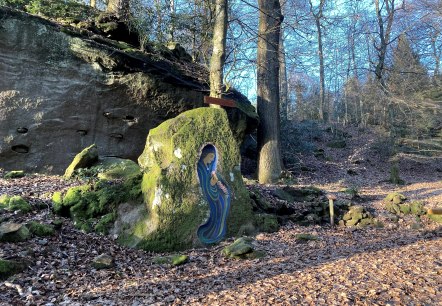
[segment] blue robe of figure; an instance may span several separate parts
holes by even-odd
[[[199,179],[203,194],[208,202],[210,211],[210,215],[207,221],[198,228],[197,234],[201,242],[207,244],[211,244],[219,242],[225,237],[226,231],[226,224],[230,206],[230,191],[228,186],[219,173],[216,172],[216,165],[217,161],[216,150],[213,145],[207,145],[203,150],[197,166],[197,170]]]

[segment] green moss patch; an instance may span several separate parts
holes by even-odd
[[[106,234],[110,229],[117,216],[117,211],[119,204],[129,201],[136,200],[141,200],[141,176],[138,172],[138,175],[132,175],[127,178],[116,181],[111,181],[99,180],[85,185],[72,187],[67,190],[64,194],[60,192],[55,192],[52,197],[53,207],[54,212],[59,215],[72,218],[76,227],[80,230],[86,232],[90,232],[94,230],[100,233]]]
[[[21,272],[26,269],[27,265],[26,263],[17,261],[0,259],[0,280],[4,280],[13,275]]]
[[[25,175],[24,171],[20,170],[16,171],[11,171],[7,172],[4,176],[5,179],[11,179],[24,177]]]
[[[15,196],[1,195],[0,198],[0,208],[2,208],[8,211],[19,211],[23,213],[27,213],[33,210],[30,204],[20,196]]]
[[[39,237],[51,236],[55,234],[55,231],[53,226],[32,221],[33,222],[28,223],[27,225],[31,234],[32,234]]]
[[[157,264],[166,265],[177,266],[182,265],[188,262],[189,261],[189,257],[187,255],[173,254],[174,255],[164,256],[158,256],[153,259],[153,262]]]
[[[442,224],[442,215],[430,214],[427,215],[429,219],[435,222]]]
[[[98,222],[94,227],[95,232],[103,234],[108,234],[109,231],[117,217],[117,216],[116,212],[112,212],[101,217]]]
[[[141,172],[138,164],[130,160],[124,159],[114,159],[104,162],[103,165],[104,169],[96,175],[98,178],[104,180],[108,180],[125,179],[140,175]]]

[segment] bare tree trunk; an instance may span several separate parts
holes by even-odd
[[[288,88],[287,75],[286,60],[284,42],[284,31],[281,27],[280,33],[279,50],[279,59],[280,67],[279,66],[280,99],[281,115],[283,121],[288,120]],[[282,14],[284,14],[284,5],[286,0],[280,0]]]
[[[283,17],[281,11],[279,0],[258,0],[259,9],[260,11],[258,37],[257,66],[257,110],[261,121],[258,127],[258,148],[259,152],[258,175],[258,179],[260,183],[272,183],[278,180],[281,174],[283,168],[280,150],[280,129],[279,96],[279,61],[278,57],[279,51],[280,29]]]
[[[96,8],[96,0],[90,0],[90,6],[94,8]]]
[[[322,35],[321,20],[323,17],[323,8],[325,4],[325,0],[320,0],[319,6],[318,8],[318,12],[315,13],[313,6],[312,0],[309,0],[311,13],[314,17],[317,30],[318,48],[318,53],[320,68],[320,90],[319,95],[320,93],[319,110],[319,119],[323,121],[326,119],[324,115],[325,101],[325,85],[324,64],[323,50]]]
[[[303,89],[304,89],[300,81],[296,81],[298,82],[295,84],[296,106],[297,119],[300,121],[301,121],[305,119],[304,115],[303,96]]]
[[[431,40],[432,56],[434,59],[435,63],[434,76],[437,77],[440,73],[440,50],[436,47],[436,43],[440,35],[441,34],[439,30],[435,30],[432,34],[431,36]]]
[[[170,41],[174,41],[175,23],[175,15],[176,11],[175,0],[169,0],[169,5],[170,19],[168,33],[169,31],[168,40]]]
[[[109,0],[108,3],[107,7],[106,12],[115,14],[119,17],[123,19],[125,19],[129,17],[130,0]]]
[[[215,19],[213,35],[213,50],[211,59],[210,64],[210,97],[216,97],[221,98],[223,90],[223,70],[225,59],[226,38],[228,18],[228,0],[216,0],[215,7]]]
[[[378,81],[384,91],[386,90],[385,81],[383,76],[384,72],[385,61],[387,52],[387,48],[390,42],[391,31],[394,19],[395,7],[395,0],[383,0],[382,6],[380,6],[379,0],[375,0],[375,6],[378,24],[380,44],[378,45],[375,44],[375,48],[377,51],[378,61],[375,68],[375,74]],[[387,13],[387,19],[385,22],[382,14],[382,10],[384,6]]]

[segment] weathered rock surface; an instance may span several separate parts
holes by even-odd
[[[92,266],[96,269],[105,269],[112,268],[114,265],[114,261],[112,257],[110,255],[106,254],[102,254],[95,257],[92,262]]]
[[[62,173],[74,156],[84,148],[95,142],[102,156],[114,156],[136,160],[143,150],[146,135],[150,129],[167,119],[173,117],[186,110],[202,106],[204,94],[208,92],[207,80],[208,74],[204,67],[194,63],[177,60],[173,62],[157,54],[142,53],[126,43],[119,43],[87,31],[53,23],[44,19],[0,6],[0,98],[0,153],[1,167],[7,170],[17,170]],[[241,110],[233,109],[228,110],[235,133],[240,137],[252,123],[257,123],[257,114],[246,98],[237,92],[232,92],[230,98],[236,100]]]
[[[209,206],[201,191],[197,173],[197,163],[200,157],[202,148],[208,144],[215,146],[219,155],[217,172],[221,173],[233,193],[227,220],[227,236],[236,235],[244,224],[253,224],[255,220],[252,211],[249,195],[243,183],[239,165],[240,159],[238,146],[230,128],[226,113],[223,109],[205,108],[199,108],[184,113],[163,123],[156,128],[151,130],[147,138],[145,150],[138,160],[143,171],[142,190],[145,203],[138,205],[130,204],[120,205],[116,225],[113,233],[118,236],[118,241],[125,245],[156,251],[178,250],[202,245],[197,236],[198,227],[208,218]]]
[[[25,241],[30,237],[30,233],[28,229],[25,225],[16,223],[4,223],[0,225],[0,241],[5,242],[20,242]]]

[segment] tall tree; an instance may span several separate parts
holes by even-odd
[[[375,47],[377,54],[377,62],[375,68],[375,75],[377,80],[384,90],[386,90],[386,86],[384,76],[385,64],[387,52],[387,48],[390,44],[392,42],[391,38],[393,22],[395,17],[396,8],[395,7],[395,0],[375,0],[375,8],[377,20],[378,31],[378,35],[379,41],[375,43],[374,47]]]
[[[280,96],[280,100],[281,112],[282,120],[284,121],[288,119],[288,85],[287,74],[286,57],[284,43],[284,30],[282,26],[280,31],[279,52],[279,59],[280,65],[279,70]],[[281,12],[284,16],[284,8],[287,0],[280,0]]]
[[[260,183],[273,183],[279,179],[283,167],[280,152],[280,136],[279,89],[279,46],[281,22],[283,18],[280,5],[279,0],[258,0],[260,13],[259,18],[257,61],[257,110],[261,121],[258,127],[258,146],[259,152],[258,175],[258,179]]]
[[[210,96],[219,98],[222,96],[223,88],[223,71],[225,60],[226,38],[227,34],[228,12],[228,0],[216,0],[215,7],[215,17],[213,35],[213,50],[211,59],[210,64]]]
[[[309,0],[310,7],[310,11],[314,19],[316,27],[317,32],[318,50],[319,63],[320,81],[320,89],[319,96],[320,94],[319,109],[319,120],[325,120],[324,107],[325,109],[325,78],[324,65],[323,44],[322,40],[323,38],[322,29],[322,25],[321,23],[324,16],[323,11],[325,3],[325,0],[320,0],[318,7],[315,9],[313,5],[312,0]]]

